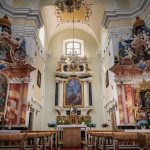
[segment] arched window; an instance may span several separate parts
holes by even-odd
[[[39,32],[39,36],[41,43],[44,49],[45,34],[45,31],[44,26],[40,28]]]
[[[73,39],[75,40],[71,39],[67,39],[69,40],[65,40],[63,44],[64,48],[63,47],[64,51],[64,55],[68,55],[73,54],[81,56],[85,55],[84,54],[84,47],[83,40]]]

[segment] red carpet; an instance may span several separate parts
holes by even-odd
[[[82,148],[63,148],[60,150],[85,150]]]

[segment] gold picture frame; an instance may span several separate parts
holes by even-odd
[[[79,80],[81,79],[77,77],[70,77],[66,80],[68,81],[64,81],[63,86],[63,103],[64,107],[70,108],[72,106],[70,105],[75,105],[77,107],[83,107],[84,105],[84,82]],[[69,92],[71,91],[72,93]],[[78,88],[80,89],[77,89]]]
[[[137,89],[136,94],[136,98],[139,99],[141,104],[143,108],[150,108],[150,104],[149,103],[147,107],[147,100],[146,100],[148,93],[150,97],[150,81],[144,81],[139,85],[141,86]]]

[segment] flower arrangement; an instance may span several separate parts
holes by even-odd
[[[139,120],[137,123],[137,126],[143,128],[147,127],[148,125],[149,127],[149,124],[147,120],[141,119],[143,120]]]
[[[52,122],[49,122],[48,125],[48,127],[55,128],[56,127],[56,123]]]
[[[96,124],[94,123],[90,123],[89,122],[88,127],[93,128],[91,127],[95,128],[96,126]]]
[[[106,128],[110,126],[106,123],[104,123],[100,126],[103,128]]]

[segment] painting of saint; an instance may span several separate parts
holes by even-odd
[[[0,113],[4,113],[6,99],[7,91],[7,78],[4,76],[0,74]]]
[[[76,78],[70,78],[67,82],[65,86],[65,94],[64,92],[65,96],[64,105],[67,106],[75,105],[77,106],[81,106],[83,105],[82,94],[83,94],[82,91],[82,84],[79,79],[75,77]]]
[[[141,97],[142,107],[150,108],[150,89],[145,90],[140,92]]]

